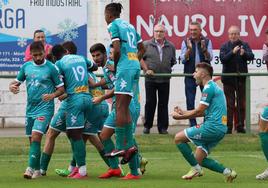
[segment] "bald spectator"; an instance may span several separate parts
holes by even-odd
[[[202,62],[210,64],[210,60],[211,61],[213,57],[212,44],[211,40],[201,35],[202,29],[200,23],[195,21],[190,23],[189,28],[190,34],[190,38],[185,39],[182,43],[181,48],[181,58],[182,62],[184,65],[184,73],[188,73],[193,74],[195,71],[195,67],[198,63]],[[195,101],[197,84],[193,76],[188,76],[190,77],[185,77],[185,88],[186,102],[187,110],[191,110],[195,109]],[[197,125],[196,119],[194,118],[190,120],[190,125],[191,127]],[[204,86],[199,86],[202,91],[203,87]]]
[[[222,73],[248,73],[247,61],[254,60],[254,55],[251,49],[248,44],[240,39],[240,30],[238,26],[231,26],[228,31],[229,41],[225,43],[221,46],[220,53],[220,59],[222,63],[223,67]],[[223,87],[226,98],[227,104],[227,121],[228,131],[227,133],[231,134],[233,129],[233,121],[235,103],[237,105],[237,109],[238,125],[235,125],[236,129],[238,133],[245,133],[245,80],[245,76],[236,77],[232,76],[222,76]]]
[[[51,45],[47,43],[46,42],[45,38],[45,34],[43,30],[36,30],[34,33],[33,42],[37,41],[41,41],[43,43],[45,50],[45,56],[47,59],[47,56],[51,53],[52,45]],[[26,62],[32,60],[32,57],[30,53],[30,45],[28,45],[25,52],[25,56],[24,61]]]
[[[167,130],[169,125],[168,108],[169,97],[170,83],[170,77],[161,77],[147,76],[145,79],[145,86],[146,96],[145,111],[144,134],[149,134],[151,129],[153,125],[154,116],[157,103],[158,103],[157,118],[157,125],[159,134],[168,134]],[[150,40],[144,42],[146,50],[143,59],[147,65],[148,69],[146,73],[148,75],[155,73],[171,73],[171,68],[176,62],[175,52],[175,48],[173,44],[165,38],[166,32],[166,28],[162,25],[159,24],[154,27],[154,37]]]

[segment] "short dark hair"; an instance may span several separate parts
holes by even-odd
[[[64,55],[66,52],[65,48],[63,48],[63,46],[59,44],[55,44],[57,45],[54,45],[51,51],[51,52],[54,57],[56,61],[61,59]]]
[[[37,30],[35,30],[34,33],[34,38],[36,34],[39,33],[44,33],[44,31],[39,29]]]
[[[199,27],[201,30],[201,26],[200,22],[196,21],[192,21],[191,23],[190,21],[190,25],[195,25]]]
[[[200,68],[205,69],[209,74],[211,78],[213,75],[213,68],[210,64],[202,62],[200,64],[199,62],[196,66],[196,68]]]
[[[43,43],[40,41],[33,41],[35,42],[31,43],[30,48],[30,52],[31,52],[35,50],[45,51]]]
[[[69,54],[77,54],[77,48],[74,42],[72,41],[67,41],[62,44],[63,48],[69,52]]]
[[[105,46],[101,43],[95,43],[97,44],[93,44],[90,48],[90,53],[92,53],[98,51],[102,53],[102,54],[106,54],[106,50]]]
[[[121,11],[123,8],[122,4],[120,3],[111,3],[107,5],[106,4],[105,11],[107,11],[112,15],[115,17],[120,17]]]

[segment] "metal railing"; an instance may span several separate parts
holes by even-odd
[[[251,88],[250,77],[254,76],[268,76],[268,73],[214,73],[213,77],[214,76],[237,76],[235,77],[244,76],[246,77],[246,129],[247,133],[250,133],[251,131],[251,121],[250,116],[251,112],[250,101],[251,95],[250,90]],[[192,74],[178,73],[166,74],[163,73],[159,74],[154,74],[155,77],[179,77],[192,76]],[[0,78],[15,78],[15,76],[13,75],[0,75]],[[98,77],[102,76],[102,74],[97,74]],[[142,73],[141,77],[145,77],[144,73],[143,75]]]

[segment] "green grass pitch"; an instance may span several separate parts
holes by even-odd
[[[255,175],[261,172],[268,167],[268,163],[265,160],[260,147],[259,140],[257,135],[227,135],[224,139],[212,152],[211,157],[236,170],[238,174],[238,178],[231,184],[226,185],[223,175],[215,173],[205,169],[205,176],[188,181],[181,179],[181,176],[188,172],[189,166],[178,151],[174,144],[172,135],[147,135],[137,137],[142,153],[149,161],[145,175],[139,180],[125,181],[115,178],[107,180],[98,179],[97,176],[106,171],[106,167],[96,151],[90,144],[87,144],[87,166],[89,178],[85,180],[73,180],[57,176],[54,172],[54,168],[62,168],[67,167],[68,163],[71,158],[69,142],[65,136],[60,136],[56,142],[55,151],[50,164],[47,176],[34,180],[29,180],[23,179],[22,175],[27,165],[28,139],[24,138],[0,138],[1,147],[0,148],[0,188],[70,188],[164,188],[207,188],[211,187],[215,188],[228,187],[255,188],[268,187],[268,181],[259,181],[255,179]],[[127,172],[127,166],[124,166],[124,171]]]

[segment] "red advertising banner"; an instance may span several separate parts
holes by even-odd
[[[212,40],[213,45],[213,49],[219,49],[222,44],[228,40],[228,28],[233,25],[237,25],[241,30],[241,38],[248,43],[253,50],[262,49],[263,43],[265,39],[265,31],[268,27],[267,13],[268,13],[268,0],[130,0],[130,21],[136,28],[139,33],[141,33],[143,40],[147,40],[153,36],[153,29],[154,23],[151,21],[155,20],[155,24],[159,21],[165,25],[167,29],[167,39],[171,40],[175,45],[177,49],[180,49],[183,38],[184,40],[188,35],[189,22],[196,20],[200,22],[203,28],[203,32],[202,34]]]

